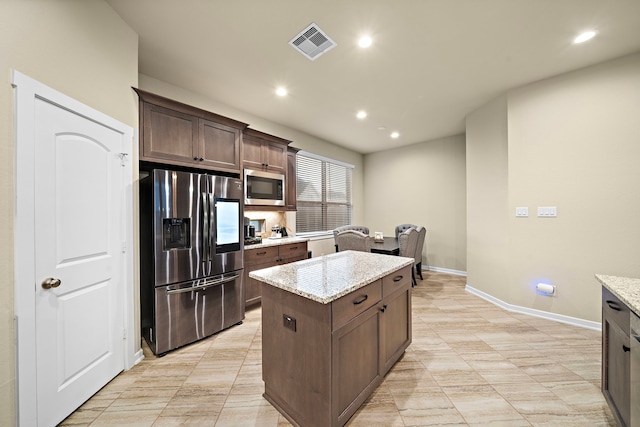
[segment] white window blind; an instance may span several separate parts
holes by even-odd
[[[352,165],[304,152],[298,152],[297,157],[297,200],[296,233],[308,233],[327,232],[339,226],[351,224],[352,215]]]

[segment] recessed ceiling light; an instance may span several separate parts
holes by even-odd
[[[394,133],[393,131],[390,135],[391,138],[396,139],[399,137],[399,133],[394,131]]]
[[[286,96],[288,92],[287,91],[284,87],[280,87],[276,89],[276,94],[281,97],[282,97]]]
[[[372,45],[372,40],[371,38],[367,36],[364,36],[359,39],[358,44],[361,48],[366,48]]]
[[[358,111],[357,115],[356,115],[358,119],[363,119],[367,117],[367,115],[366,111],[360,110],[362,111]]]
[[[596,31],[586,31],[588,32],[584,32],[579,35],[574,39],[573,43],[576,44],[582,43],[591,39],[596,35]]]

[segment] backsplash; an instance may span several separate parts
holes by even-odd
[[[286,227],[286,220],[284,212],[272,211],[245,211],[244,216],[252,220],[264,220],[265,224],[265,228],[262,230],[256,230],[256,235],[265,238],[271,236],[271,228],[276,225],[282,226]],[[290,231],[289,227],[286,228]]]

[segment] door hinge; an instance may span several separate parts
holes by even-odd
[[[126,253],[127,251],[127,244],[126,242],[122,242],[121,249],[122,253]]]
[[[123,335],[122,339],[125,340],[126,340],[127,336],[127,332],[126,329],[123,329]]]

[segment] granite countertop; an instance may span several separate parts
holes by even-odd
[[[323,304],[329,303],[343,296],[377,280],[401,268],[413,264],[414,259],[410,258],[355,251],[345,251],[332,254],[250,272],[248,276],[273,286],[299,295]]]
[[[596,274],[595,276],[599,282],[609,290],[624,303],[638,316],[640,316],[640,279]]]
[[[257,244],[245,245],[243,249],[254,249],[287,244],[305,242],[309,240],[308,238],[296,237],[284,237],[275,239],[269,238],[263,238],[261,243]]]

